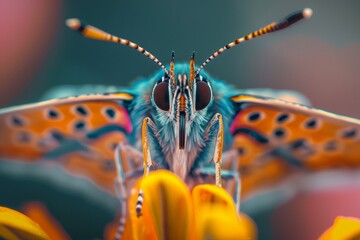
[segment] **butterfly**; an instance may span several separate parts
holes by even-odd
[[[206,65],[226,50],[259,36],[284,29],[303,19],[309,18],[313,12],[309,9],[304,9],[225,45],[210,56],[200,67],[196,68],[194,52],[189,63],[175,63],[175,57],[173,52],[168,68],[152,54],[134,42],[112,35],[76,19],[68,19],[67,25],[88,38],[113,42],[131,47],[152,60],[162,69],[147,79],[136,82],[132,87],[104,93],[95,93],[54,99],[0,110],[0,130],[2,136],[0,140],[0,168],[6,169],[32,165],[51,166],[56,165],[71,175],[80,176],[106,192],[114,195],[118,192],[125,194],[135,179],[155,169],[169,169],[186,182],[190,187],[202,183],[214,183],[227,189],[233,196],[236,202],[260,188],[278,181],[296,169],[316,170],[342,166],[351,168],[359,166],[360,152],[360,120],[335,114],[311,107],[302,95],[289,91],[261,90],[236,90],[224,82],[213,78],[203,70]],[[119,174],[121,180],[117,187],[114,182]],[[114,153],[118,162],[119,166],[114,163]]]

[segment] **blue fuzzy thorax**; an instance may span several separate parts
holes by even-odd
[[[229,97],[231,91],[229,86],[222,82],[211,78],[204,70],[199,74],[210,83],[213,94],[213,98],[209,105],[204,109],[196,112],[192,117],[193,121],[186,127],[186,145],[184,150],[187,156],[187,174],[194,168],[205,166],[210,163],[213,156],[217,130],[216,125],[210,130],[209,134],[205,134],[205,130],[214,114],[219,113],[223,116],[225,135],[225,150],[230,142],[229,132],[230,122],[233,115],[233,111],[232,104]],[[154,85],[164,76],[164,72],[161,70],[147,79],[140,80],[134,83],[133,89],[136,96],[130,107],[131,117],[134,124],[134,136],[138,148],[141,149],[141,128],[142,122],[145,117],[150,117],[156,125],[158,131],[160,142],[157,137],[149,130],[150,151],[151,157],[157,168],[171,168],[173,161],[176,161],[176,149],[178,145],[175,138],[174,125],[174,120],[162,112],[158,110],[151,97]],[[189,63],[175,64],[175,77],[179,74],[189,74]]]

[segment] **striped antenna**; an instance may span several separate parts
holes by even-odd
[[[191,89],[193,88],[194,80],[196,75],[195,74],[195,59],[194,61],[195,56],[195,52],[193,52],[190,60],[190,70],[189,85]]]
[[[174,68],[175,62],[175,53],[173,50],[172,53],[170,63],[170,78],[172,89],[175,89],[176,84],[175,77],[175,72]]]
[[[66,21],[66,25],[70,28],[74,30],[79,31],[83,36],[87,38],[105,41],[113,42],[128,46],[136,50],[146,56],[150,59],[152,60],[163,69],[166,74],[169,75],[169,72],[161,62],[153,55],[137,44],[126,39],[121,38],[110,34],[99,29],[93,26],[85,24],[85,23],[80,21],[79,19],[74,18],[72,19],[67,19]]]
[[[229,43],[212,54],[199,68],[196,72],[197,76],[203,68],[210,62],[215,58],[226,50],[231,48],[241,43],[246,41],[260,36],[269,33],[281,30],[286,28],[303,19],[307,19],[311,17],[312,15],[312,11],[309,7],[304,9],[293,13],[284,18],[277,22],[270,23],[270,24],[262,28],[243,37],[239,38],[234,41]]]

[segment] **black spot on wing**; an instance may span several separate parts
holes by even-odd
[[[18,141],[21,143],[26,143],[30,142],[31,138],[31,135],[27,132],[22,131],[22,133],[21,131],[18,135]]]
[[[338,147],[338,145],[336,141],[334,140],[330,140],[332,141],[327,141],[329,142],[325,143],[324,148],[325,151],[335,151]]]
[[[88,114],[88,112],[85,107],[81,106],[77,106],[75,109],[76,113],[80,115],[81,116],[87,116]]]
[[[106,108],[105,111],[106,116],[110,118],[110,119],[114,119],[116,117],[116,113],[114,109],[112,108]]]
[[[11,118],[11,122],[13,126],[18,127],[24,126],[24,120],[21,118],[17,116],[12,116]]]
[[[315,129],[318,125],[318,120],[314,118],[312,118],[308,120],[305,122],[305,128],[308,129]]]
[[[299,148],[304,147],[306,142],[305,139],[300,139],[293,141],[290,145],[290,147],[294,150]]]
[[[50,109],[49,111],[48,109],[47,116],[49,119],[58,119],[59,117],[60,116],[58,111],[54,109]]]
[[[358,131],[354,128],[355,129],[350,129],[346,130],[342,133],[342,137],[345,138],[352,138],[356,136],[357,132]]]
[[[86,127],[86,123],[83,121],[79,121],[75,122],[74,126],[75,130],[79,130],[80,131],[85,130]]]
[[[59,142],[63,140],[64,140],[64,138],[63,134],[56,130],[52,130],[50,133],[52,138]]]
[[[237,152],[239,156],[242,156],[246,154],[246,149],[243,147],[241,147],[237,149]]]
[[[250,113],[248,116],[249,123],[250,122],[254,122],[260,119],[261,115],[259,112],[252,112],[254,113]]]
[[[113,142],[109,144],[109,148],[111,151],[115,151],[118,145],[118,143],[117,142]]]
[[[101,168],[105,171],[111,171],[115,169],[115,165],[114,161],[108,160],[106,161],[104,161],[101,166]]]
[[[277,123],[281,123],[286,122],[289,118],[289,114],[287,113],[281,113],[276,119]]]
[[[273,135],[277,138],[282,138],[284,137],[286,133],[285,129],[281,128],[278,128],[274,130]]]
[[[316,153],[316,149],[314,149],[314,145],[313,147],[310,142],[309,142],[305,139],[297,139],[289,144],[289,146],[290,150],[295,152],[295,151],[299,154],[300,154],[303,159],[306,159],[311,155]]]

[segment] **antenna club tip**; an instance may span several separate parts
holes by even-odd
[[[313,10],[310,8],[305,8],[303,11],[303,15],[305,19],[309,19],[313,14]]]
[[[81,24],[80,20],[76,18],[70,18],[72,19],[67,19],[65,22],[68,27],[74,30],[76,30],[80,28]]]

